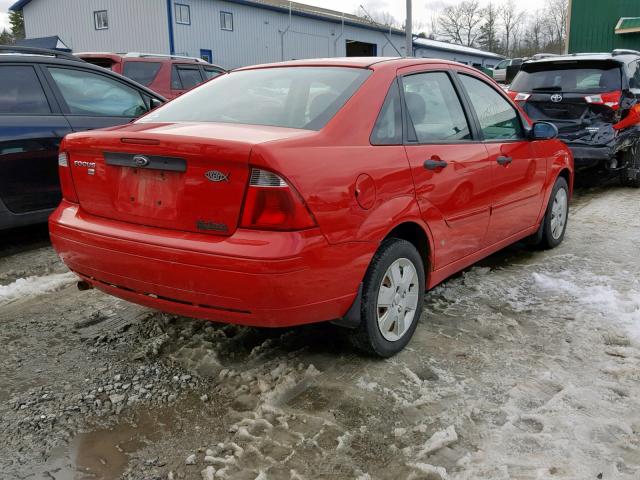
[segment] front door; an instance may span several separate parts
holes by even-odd
[[[475,112],[491,164],[493,181],[490,224],[487,239],[488,245],[504,240],[535,225],[542,207],[547,170],[546,159],[536,157],[536,152],[526,135],[518,112],[505,97],[485,81],[467,74],[460,74],[459,78],[466,91]]]
[[[421,71],[402,75],[402,87],[407,112],[408,136],[405,147],[412,171],[417,200],[424,220],[430,226],[436,246],[434,254],[435,263],[434,267],[438,269],[476,252],[482,248],[489,222],[491,183],[491,166],[484,145],[475,138],[450,73],[443,71],[425,71],[423,66]]]

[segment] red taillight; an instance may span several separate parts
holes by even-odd
[[[288,231],[305,229],[316,226],[315,221],[297,192],[278,175],[269,171],[256,168],[252,168],[249,184],[245,200],[241,223],[241,227],[246,228],[272,230],[284,230]]]
[[[514,101],[519,102],[524,102],[530,98],[531,94],[519,92],[511,91],[507,91],[507,95]]]
[[[78,197],[73,182],[70,169],[69,160],[69,155],[65,152],[60,152],[58,156],[58,168],[62,194],[65,199],[74,203],[79,203]]]
[[[619,108],[619,103],[621,95],[621,91],[615,91],[613,92],[590,95],[584,97],[586,102],[590,104],[602,105],[606,106],[615,110]]]

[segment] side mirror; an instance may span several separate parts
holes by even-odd
[[[149,105],[149,109],[150,111],[153,110],[158,107],[163,105],[164,103],[159,99],[152,97],[150,99]]]
[[[547,122],[542,122],[544,121],[534,123],[531,130],[531,135],[530,135],[533,140],[546,140],[553,139],[557,137],[559,132],[557,128],[554,124]]]

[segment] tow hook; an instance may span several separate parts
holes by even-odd
[[[93,285],[86,281],[82,280],[77,282],[77,287],[79,291],[84,291],[89,290],[94,288]]]

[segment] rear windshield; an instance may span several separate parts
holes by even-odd
[[[549,92],[554,91],[570,93],[596,92],[608,92],[621,90],[622,80],[620,66],[609,63],[598,65],[587,65],[580,63],[572,65],[563,64],[527,65],[518,73],[511,86],[511,90],[519,92]]]
[[[159,71],[162,63],[157,62],[135,61],[126,61],[124,64],[123,75],[145,86],[149,86],[153,82]]]
[[[240,71],[221,76],[183,95],[139,120],[140,123],[161,122],[215,122],[274,126],[315,130],[321,129],[338,111],[370,74],[370,70],[342,67],[281,67]]]

